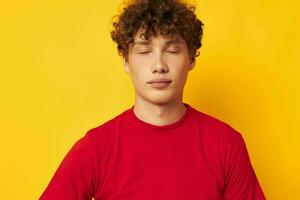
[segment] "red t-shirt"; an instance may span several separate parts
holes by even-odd
[[[114,118],[99,126],[90,130],[79,140],[73,146],[61,163],[40,199],[45,200],[79,200],[95,198],[97,200],[200,200],[266,200],[252,166],[245,143],[240,133],[227,124],[213,117],[203,113],[184,103],[187,109],[182,118],[170,125],[158,126],[147,123],[138,118],[133,111],[133,106]]]

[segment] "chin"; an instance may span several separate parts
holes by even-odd
[[[150,96],[147,99],[147,101],[152,102],[154,104],[161,105],[165,104],[169,104],[169,103],[174,101],[174,98],[171,97],[173,96],[167,95],[164,94],[164,95],[155,94]]]
[[[168,104],[172,102],[176,101],[177,97],[175,96],[177,95],[170,91],[166,91],[160,90],[162,91],[155,91],[145,92],[137,93],[137,98],[142,98],[144,101],[149,102],[153,104],[160,105]]]
[[[171,102],[173,101],[171,100],[166,100],[157,99],[153,100],[149,100],[152,104],[161,105],[165,105],[170,103]]]

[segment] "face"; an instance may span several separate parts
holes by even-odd
[[[187,79],[188,72],[193,68],[194,64],[191,62],[186,43],[181,37],[164,36],[159,34],[155,37],[154,36],[148,40],[143,39],[139,36],[144,32],[140,29],[134,38],[134,42],[130,44],[129,49],[128,56],[125,62],[125,70],[130,75],[136,94],[136,101],[146,101],[155,104],[166,104],[171,103],[174,101],[182,101],[183,91],[185,83]]]

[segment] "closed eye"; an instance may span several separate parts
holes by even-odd
[[[140,54],[147,54],[151,52],[149,51],[143,51],[139,52],[136,53]]]
[[[177,54],[181,52],[178,50],[167,50],[166,52],[173,54]]]

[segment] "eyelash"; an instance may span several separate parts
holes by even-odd
[[[180,53],[180,51],[165,51],[172,54],[176,54]],[[151,52],[149,51],[146,51],[142,52],[138,52],[138,54],[146,54]]]
[[[177,54],[181,51],[167,51],[168,53]]]
[[[138,52],[138,54],[145,54],[150,53],[150,51],[147,51],[143,52]]]

